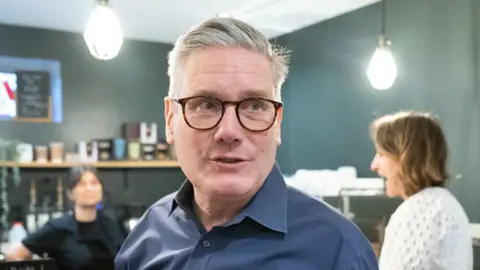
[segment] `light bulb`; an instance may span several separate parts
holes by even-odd
[[[379,44],[374,53],[371,59],[369,66],[367,70],[367,75],[372,87],[378,90],[386,90],[392,87],[397,75],[397,69],[395,61],[390,49],[389,42],[383,34],[380,38]]]
[[[123,43],[123,31],[119,20],[113,9],[105,2],[102,1],[96,5],[87,23],[86,29],[84,33],[84,38],[90,52],[96,58],[103,60],[109,60],[114,58],[118,55]]]

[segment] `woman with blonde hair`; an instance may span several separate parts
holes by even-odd
[[[473,250],[468,218],[459,202],[445,187],[448,179],[447,167],[448,149],[442,129],[437,118],[430,113],[412,112],[401,112],[381,117],[375,120],[370,127],[370,133],[376,149],[376,154],[371,163],[371,169],[386,179],[386,192],[388,197],[400,197],[404,200],[391,217],[387,226],[379,262],[380,270],[404,270],[408,269],[443,270],[471,270],[473,266]]]

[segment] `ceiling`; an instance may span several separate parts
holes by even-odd
[[[259,29],[270,38],[282,35],[354,10],[371,4],[379,0],[176,0],[172,1],[162,0],[112,0],[111,4],[118,14],[126,38],[169,43],[173,43],[177,37],[193,25],[205,19],[212,17],[221,12],[229,12],[234,17],[249,23]],[[94,0],[0,0],[0,22],[10,24],[68,31],[82,33],[84,29],[93,6]]]

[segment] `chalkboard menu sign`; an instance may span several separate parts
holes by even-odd
[[[16,93],[17,105],[17,118],[25,118],[46,119],[50,118],[50,75],[48,72],[36,71],[16,71],[17,79],[17,89]]]

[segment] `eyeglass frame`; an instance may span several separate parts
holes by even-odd
[[[235,108],[235,113],[238,121],[243,128],[249,131],[254,132],[263,132],[269,130],[274,124],[278,115],[278,110],[283,107],[283,103],[269,99],[264,98],[260,97],[251,97],[247,98],[237,101],[225,101],[218,98],[211,96],[200,95],[196,96],[192,96],[183,98],[173,98],[171,99],[182,106],[182,111],[183,117],[187,125],[191,128],[197,130],[203,131],[210,130],[215,128],[219,125],[223,118],[226,110],[227,105],[233,105]],[[222,112],[220,117],[216,123],[212,127],[206,128],[197,128],[191,125],[187,119],[186,114],[186,110],[185,108],[188,101],[195,98],[209,98],[218,101],[222,106]],[[261,130],[253,130],[248,128],[244,125],[240,119],[239,110],[239,104],[247,100],[262,100],[273,104],[275,112],[272,121],[269,126]]]

